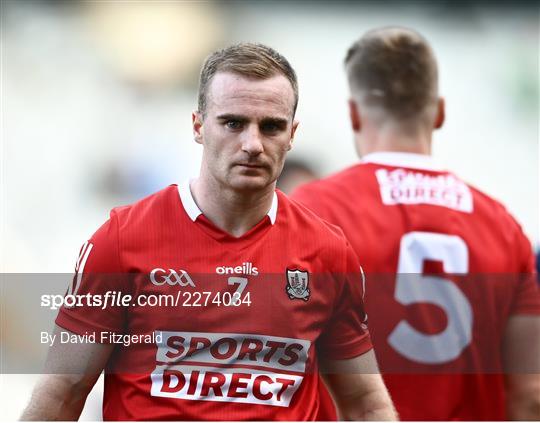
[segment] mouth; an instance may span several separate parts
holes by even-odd
[[[237,166],[243,167],[249,169],[261,169],[265,167],[261,164],[256,164],[242,163],[238,163],[234,165]]]

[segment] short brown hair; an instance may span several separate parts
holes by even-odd
[[[243,43],[236,44],[215,52],[206,58],[200,74],[198,98],[198,111],[204,114],[206,108],[208,87],[214,75],[219,72],[230,72],[251,78],[262,79],[266,79],[279,74],[284,75],[290,82],[293,89],[295,99],[293,109],[293,116],[296,111],[298,100],[298,85],[296,73],[286,58],[270,47],[256,43]]]
[[[369,31],[351,46],[346,55],[345,64],[349,82],[353,96],[359,96],[359,100],[368,107],[373,106],[380,109],[387,115],[397,120],[406,120],[412,118],[424,116],[426,111],[435,104],[438,94],[438,75],[436,59],[428,42],[418,33],[410,29],[397,27],[387,27]]]

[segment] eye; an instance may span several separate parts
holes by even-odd
[[[277,132],[281,130],[282,128],[279,124],[271,122],[267,122],[269,123],[263,123],[261,126],[261,132],[269,134],[272,134]]]
[[[238,120],[229,120],[225,122],[225,125],[228,129],[235,130],[241,129],[243,123]]]

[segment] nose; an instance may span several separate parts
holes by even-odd
[[[257,125],[251,125],[244,133],[242,139],[242,151],[246,152],[250,156],[256,156],[260,154],[264,151],[261,134]]]

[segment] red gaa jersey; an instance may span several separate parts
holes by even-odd
[[[80,335],[93,336],[97,342],[114,343],[116,347],[106,368],[103,414],[106,420],[313,420],[319,416],[320,379],[317,364],[321,358],[346,359],[358,356],[371,349],[363,308],[363,279],[355,254],[339,229],[326,223],[305,208],[289,201],[284,194],[277,192],[268,215],[239,239],[217,228],[200,212],[191,195],[189,184],[179,187],[171,186],[130,206],[114,209],[109,219],[83,247],[77,265],[78,272],[67,294],[92,298],[101,307],[85,304],[62,308],[56,321],[59,326]]]
[[[328,221],[341,227],[361,261],[366,274],[366,310],[369,317],[370,331],[381,371],[401,418],[405,420],[497,420],[505,418],[501,345],[506,323],[512,314],[540,314],[540,302],[538,288],[532,277],[534,260],[530,244],[519,226],[502,205],[450,173],[437,168],[428,156],[403,153],[375,153],[365,157],[362,162],[330,177],[301,187],[292,196]]]

